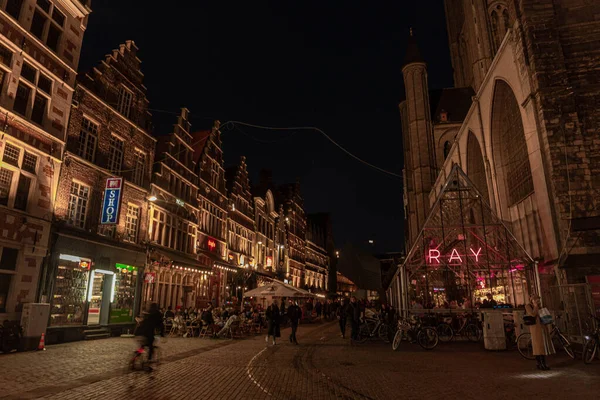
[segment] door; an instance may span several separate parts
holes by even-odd
[[[90,325],[96,325],[100,324],[100,315],[102,307],[103,302],[104,286],[105,274],[97,271],[92,271],[92,274],[90,282],[90,286],[88,290],[88,303],[89,301],[87,324]]]

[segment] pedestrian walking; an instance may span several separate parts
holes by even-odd
[[[289,318],[291,329],[291,333],[289,338],[290,342],[291,342],[297,345],[298,343],[296,335],[297,330],[301,317],[301,310],[299,306],[292,300],[289,301],[289,306],[287,310],[288,320]]]
[[[343,305],[339,306],[336,311],[337,317],[339,321],[339,325],[341,333],[341,337],[345,339],[345,334],[347,322],[348,311],[349,303],[347,299],[344,299]]]
[[[533,351],[533,354],[536,358],[537,368],[541,370],[550,370],[546,363],[546,356],[548,355],[555,354],[555,349],[551,338],[550,331],[551,325],[544,325],[541,320],[539,314],[541,307],[541,297],[535,293],[530,296],[530,302],[525,307],[527,315],[536,318],[536,324],[530,326],[531,339]]]
[[[355,296],[352,296],[351,299],[350,304],[348,308],[348,316],[351,321],[351,341],[359,341],[359,335],[361,312],[361,308]]]
[[[274,299],[271,305],[267,309],[265,313],[266,318],[268,322],[268,331],[265,340],[268,343],[270,335],[272,338],[272,344],[276,346],[276,338],[280,336],[280,311],[276,300]]]
[[[315,310],[317,318],[320,319],[322,314],[322,304],[320,300],[318,300],[315,306]]]

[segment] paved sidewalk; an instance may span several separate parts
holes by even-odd
[[[264,336],[224,342],[198,339],[170,339],[165,351],[167,360],[150,373],[142,372],[124,373],[117,361],[95,347],[106,342],[106,348],[130,350],[127,343],[117,339],[95,342],[83,342],[51,347],[47,353],[16,354],[13,359],[23,374],[46,371],[49,376],[43,376],[43,383],[24,381],[18,373],[12,377],[22,381],[14,383],[2,376],[10,370],[3,361],[10,358],[0,357],[0,387],[12,388],[10,399],[94,400],[117,399],[144,399],[262,400],[395,399],[500,399],[533,398],[555,399],[574,398],[580,400],[597,399],[600,388],[600,361],[588,365],[559,356],[548,358],[553,371],[543,372],[537,371],[533,362],[522,359],[517,352],[486,352],[482,344],[454,343],[442,345],[432,351],[424,351],[417,345],[402,343],[399,352],[393,352],[390,345],[375,341],[352,347],[347,340],[340,338],[337,323],[301,325],[297,335],[301,345],[295,346],[287,340],[288,330],[284,330],[276,346],[265,343]],[[104,368],[88,367],[87,354],[94,354],[101,362],[105,355]],[[36,361],[36,357],[48,364],[27,366],[26,360]],[[85,348],[91,345],[95,350],[89,351]],[[64,368],[77,369],[78,374]],[[60,367],[56,369],[52,360]]]
[[[0,399],[38,388],[59,384],[63,384],[82,379],[100,379],[115,373],[121,373],[139,343],[133,338],[112,338],[92,341],[83,341],[47,346],[47,350],[42,352],[28,352],[0,355]],[[192,338],[168,338],[160,346],[162,360],[166,360],[190,355],[219,346],[229,344],[231,340],[220,340]]]

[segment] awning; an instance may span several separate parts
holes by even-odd
[[[306,291],[286,284],[277,280],[273,280],[272,282],[266,285],[251,290],[244,293],[244,297],[292,297],[296,298],[305,297],[314,297],[314,295]]]
[[[172,262],[173,267],[178,267],[200,269],[210,271],[212,268],[204,266],[196,259],[191,257],[184,254],[161,248],[162,249],[155,249],[151,252],[150,257],[153,261],[157,261],[163,263],[168,263]]]
[[[211,264],[209,267],[214,267],[225,270],[229,272],[236,272],[241,269],[241,268],[223,259],[216,254],[211,252],[201,251],[201,255],[209,259]]]
[[[116,244],[103,243],[83,238],[79,238],[68,234],[59,233],[55,248],[55,253],[93,259],[96,268],[112,269],[116,263],[120,263],[140,267],[144,267],[146,262],[146,256],[145,251],[140,250],[136,251],[125,246],[120,246]]]

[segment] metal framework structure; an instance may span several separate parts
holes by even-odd
[[[455,301],[459,303],[468,299],[474,305],[487,299],[489,293],[498,304],[521,305],[526,303],[529,295],[537,285],[535,263],[506,226],[495,214],[476,187],[458,165],[454,165],[422,229],[399,272],[399,297],[404,297],[402,307],[407,306],[407,299],[416,299],[426,308],[441,307]]]

